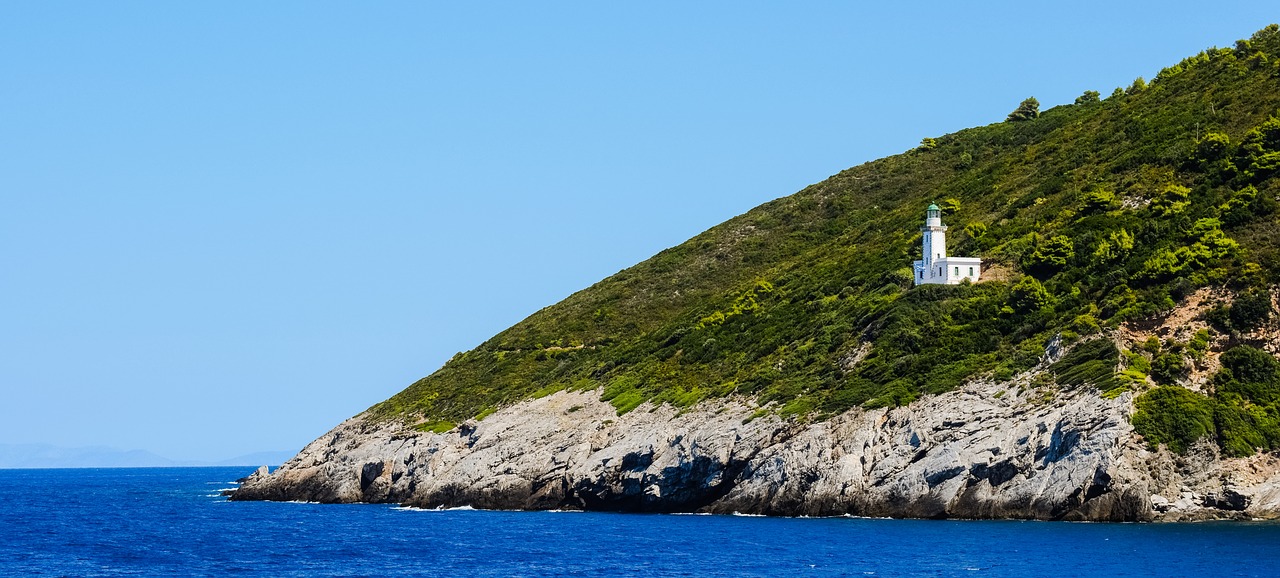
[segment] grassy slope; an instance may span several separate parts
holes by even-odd
[[[1096,102],[1057,107],[1030,121],[993,124],[937,138],[935,145],[853,167],[788,197],[769,202],[537,312],[372,409],[376,416],[424,421],[423,429],[444,429],[507,403],[565,388],[604,388],[604,397],[624,412],[647,400],[683,406],[730,393],[751,394],[783,415],[825,415],[853,407],[904,404],[922,393],[946,391],[985,371],[1001,377],[1034,364],[1049,337],[1065,329],[1069,337],[1170,308],[1178,297],[1199,286],[1232,284],[1243,291],[1280,280],[1280,245],[1273,208],[1280,183],[1258,158],[1280,142],[1247,149],[1238,145],[1280,108],[1280,33],[1270,27],[1234,49],[1212,49],[1165,71],[1148,86]],[[967,286],[911,287],[910,261],[918,257],[923,209],[930,201],[958,200],[958,207],[945,216],[951,255],[980,255],[1000,278]],[[1227,135],[1231,143],[1218,159],[1198,160],[1208,148],[1197,145],[1210,131]],[[851,367],[853,353],[871,343],[867,358]],[[964,231],[968,224],[985,224],[985,235]],[[1257,195],[1236,193],[1252,184]]]

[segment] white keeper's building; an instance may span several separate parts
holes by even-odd
[[[926,213],[926,222],[922,229],[923,259],[914,261],[915,285],[928,284],[958,284],[967,279],[971,282],[978,282],[981,272],[981,259],[974,257],[947,257],[945,234],[947,227],[941,223],[941,209],[935,204],[929,204]]]

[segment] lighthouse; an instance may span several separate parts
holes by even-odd
[[[941,209],[935,204],[930,204],[926,210],[925,225],[921,228],[922,236],[922,259],[914,261],[914,284],[957,284],[966,279],[971,282],[978,282],[981,272],[981,259],[974,257],[951,257],[947,255],[945,235],[947,228],[941,221]]]

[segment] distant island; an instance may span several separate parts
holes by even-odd
[[[142,450],[123,450],[102,446],[78,447],[70,448],[44,444],[0,444],[0,469],[31,468],[102,468],[216,466],[279,465],[292,456],[293,452],[280,451],[268,452],[258,452],[218,461],[173,460]]]
[[[1231,47],[1209,49],[1108,93],[1086,89],[1073,103],[1042,110],[1036,98],[1025,99],[1001,122],[926,139],[912,150],[845,170],[790,196],[771,201],[535,313],[326,434],[272,474],[260,469],[232,499],[397,502],[426,507],[472,506],[493,508],[1128,521],[1280,517],[1280,138],[1280,28],[1273,24]],[[943,216],[953,232],[943,241]]]

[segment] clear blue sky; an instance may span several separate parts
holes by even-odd
[[[1212,45],[1225,46],[1279,18],[1266,2],[1026,2],[572,3],[70,2],[0,3],[0,443],[100,444],[148,450],[179,459],[219,459],[259,450],[293,450],[536,310],[766,200],[786,195],[850,166],[914,147],[923,138],[1000,120],[1028,95],[1049,106],[1070,102],[1086,88],[1107,93]]]

